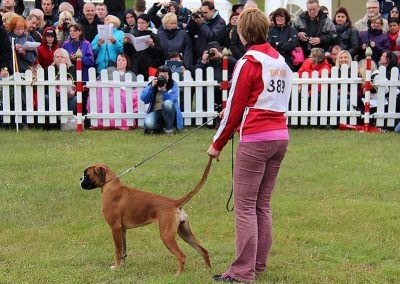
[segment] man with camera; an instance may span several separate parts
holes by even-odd
[[[320,9],[319,0],[307,0],[307,11],[299,15],[294,22],[294,26],[298,32],[297,37],[298,35],[299,42],[303,50],[305,57],[308,57],[310,53],[312,48],[316,47],[324,49],[325,52],[329,51],[329,47],[334,44],[337,34],[336,29],[333,23],[326,14],[323,13]]]
[[[222,48],[218,41],[213,41],[208,44],[206,49],[203,53],[202,58],[198,61],[193,70],[199,69],[199,68],[203,70],[203,77],[206,78],[206,71],[207,67],[212,67],[214,70],[214,78],[218,83],[222,83],[223,59]],[[222,89],[218,86],[214,88],[214,98],[215,110],[218,112],[222,110]],[[236,59],[229,55],[228,58],[228,80],[230,80],[232,75],[233,69],[236,63]],[[203,92],[203,107],[207,107],[207,92]]]
[[[188,32],[192,40],[193,54],[193,58],[195,65],[198,60],[202,58],[204,52],[207,48],[208,42],[217,41],[221,47],[225,45],[225,39],[226,35],[225,31],[226,27],[226,23],[224,19],[220,16],[213,3],[209,1],[204,1],[200,9],[192,14],[192,17],[187,27]]]

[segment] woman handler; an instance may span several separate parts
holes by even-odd
[[[238,22],[238,32],[241,40],[247,51],[245,55],[237,62],[232,79],[232,85],[223,118],[211,145],[208,150],[208,155],[219,161],[220,152],[236,129],[240,134],[234,170],[234,192],[236,247],[236,258],[225,273],[213,277],[214,281],[221,282],[253,282],[256,275],[265,271],[267,258],[272,242],[272,219],[270,209],[270,199],[277,175],[288,145],[288,131],[284,114],[287,110],[291,89],[293,73],[281,55],[267,43],[267,36],[269,23],[265,15],[259,9],[247,9],[240,14]]]

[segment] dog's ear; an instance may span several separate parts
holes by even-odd
[[[101,185],[103,185],[105,183],[106,179],[106,169],[102,166],[100,166],[96,168],[96,173],[99,179]]]

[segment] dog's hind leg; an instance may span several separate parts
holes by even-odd
[[[122,253],[121,260],[125,261],[125,260],[127,256],[126,239],[126,230],[127,232],[126,228],[122,228],[121,232],[122,244]]]
[[[173,218],[170,218],[166,217],[168,218],[163,218],[163,220],[159,220],[160,231],[160,235],[161,239],[166,247],[177,257],[178,261],[178,268],[176,274],[178,276],[183,273],[185,261],[186,256],[185,255],[180,249],[176,241],[176,237],[178,226],[178,221],[177,219],[173,220]]]
[[[201,254],[208,268],[211,268],[211,265],[209,255],[207,250],[203,247],[200,244],[195,237],[191,231],[189,224],[189,221],[187,215],[186,216],[185,220],[180,222],[178,230],[178,234],[184,241],[190,245]]]

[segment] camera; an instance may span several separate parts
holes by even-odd
[[[157,79],[157,87],[164,87],[166,84],[166,80],[164,76],[159,76]]]
[[[211,49],[206,52],[208,52],[209,58],[213,57],[217,54],[215,52],[211,51]]]
[[[69,21],[64,21],[62,25],[63,32],[64,31],[68,31],[68,30],[70,23]]]
[[[310,41],[311,37],[307,36],[306,35],[306,40],[307,42]]]
[[[166,14],[168,13],[168,9],[166,7],[162,7],[164,8],[160,9],[161,14],[165,15]]]

